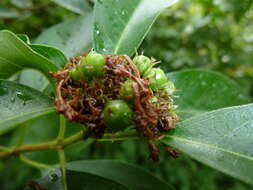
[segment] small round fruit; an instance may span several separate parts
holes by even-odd
[[[130,80],[126,80],[122,85],[119,92],[121,98],[129,98],[133,97],[134,93],[134,91],[133,87],[134,81],[129,79]]]
[[[96,77],[101,77],[103,74],[105,70],[104,65],[105,67],[105,57],[103,55],[93,52],[92,52],[87,55],[87,56],[82,58],[81,61],[81,67],[84,74],[86,76],[89,78]]]
[[[75,81],[77,81],[81,79],[82,75],[81,71],[76,67],[74,67],[70,69],[69,74],[69,75],[71,78],[72,79]]]
[[[163,89],[168,81],[168,80],[163,70],[159,68],[152,68],[146,75],[146,72],[144,77],[145,77],[149,78],[150,82],[149,83],[150,88],[155,91],[160,90],[158,89]]]
[[[103,119],[106,125],[109,129],[111,131],[118,131],[123,129],[129,126],[131,123],[133,115],[133,111],[132,110],[125,101],[121,100],[112,100],[107,103],[105,107],[102,115],[102,119]]]
[[[139,71],[141,76],[143,76],[146,71],[152,68],[152,64],[151,60],[148,57],[141,55],[134,57],[133,61],[137,67]]]

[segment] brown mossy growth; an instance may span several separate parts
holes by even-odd
[[[158,161],[159,151],[155,144],[155,140],[161,136],[163,132],[167,131],[175,127],[176,120],[176,116],[170,112],[169,108],[171,107],[172,103],[171,96],[166,91],[161,90],[154,93],[149,87],[149,78],[141,78],[138,69],[129,57],[125,55],[105,55],[106,64],[105,65],[105,72],[102,78],[93,78],[91,81],[84,77],[81,80],[77,81],[72,80],[69,75],[69,70],[77,65],[83,57],[87,56],[86,54],[82,56],[71,58],[69,63],[66,64],[63,70],[53,73],[52,76],[57,79],[56,88],[55,108],[58,113],[64,114],[67,120],[84,124],[89,129],[89,135],[98,138],[102,137],[106,129],[105,122],[100,118],[107,101],[112,100],[120,99],[119,93],[121,86],[127,79],[133,79],[134,101],[133,107],[134,115],[132,123],[140,133],[147,137],[149,149],[151,153],[151,157],[154,161]],[[157,102],[152,102],[153,97],[157,98]]]

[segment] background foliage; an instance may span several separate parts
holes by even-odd
[[[169,9],[163,12],[151,30],[141,47],[145,54],[152,56],[161,61],[161,66],[167,71],[175,71],[183,69],[198,68],[203,68],[221,72],[231,77],[242,85],[245,92],[253,96],[252,76],[253,72],[252,58],[253,54],[253,31],[252,24],[253,12],[251,0],[245,0],[240,3],[235,0],[180,0],[182,1]],[[68,160],[77,159],[86,159],[99,158],[118,159],[137,164],[153,172],[158,176],[173,185],[176,189],[185,190],[197,189],[204,190],[216,190],[220,189],[229,190],[238,190],[251,189],[248,185],[192,160],[187,156],[183,155],[178,160],[168,159],[165,154],[159,164],[154,164],[147,159],[146,145],[141,143],[137,143],[132,142],[112,143],[92,143],[88,148],[84,149],[84,144],[82,147],[75,145],[69,147],[67,152]],[[2,0],[0,6],[0,29],[8,29],[16,33],[24,33],[28,35],[32,41],[43,31],[47,28],[53,25],[69,19],[75,19],[76,14],[60,6],[53,1],[45,0],[24,1],[12,0]],[[39,172],[35,170],[22,165],[19,161],[14,158],[13,159],[0,162],[0,189],[21,189],[23,184],[29,179],[39,176]],[[28,132],[32,134],[33,139],[25,139],[25,143],[47,140],[55,136],[50,129],[54,126],[44,127],[43,137],[35,128],[41,123],[37,120],[22,124],[31,128]],[[29,156],[40,161],[50,160],[50,163],[57,163],[57,155],[49,151],[45,154],[31,153]],[[10,142],[9,138],[11,134],[7,134],[0,138],[0,145],[12,144],[20,139],[14,135]],[[50,116],[43,116],[42,120],[46,123]],[[55,135],[57,132],[57,119],[55,125]],[[15,178],[17,183],[10,183]],[[92,1],[87,1],[88,4],[93,5]],[[75,12],[80,12],[80,10],[75,10]],[[33,123],[32,128],[29,123]],[[13,133],[19,133],[18,130]],[[85,12],[89,12],[88,8]],[[166,162],[162,161],[166,158]]]

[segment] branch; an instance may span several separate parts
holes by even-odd
[[[57,150],[59,146],[60,146],[64,148],[77,142],[84,140],[84,138],[87,134],[87,130],[83,130],[69,137],[63,139],[59,142],[57,142],[57,140],[45,142],[34,144],[20,146],[18,147],[8,148],[8,151],[0,151],[0,159],[6,158],[12,156],[19,156],[19,154],[27,152],[31,152],[45,150]],[[103,142],[108,141],[114,142],[115,141],[134,140],[137,140],[144,139],[138,135],[135,131],[131,131],[129,132],[120,132],[112,134],[106,134],[100,139],[94,139],[95,141],[99,141]]]

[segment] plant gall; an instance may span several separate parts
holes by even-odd
[[[175,127],[177,117],[174,111],[175,107],[173,104],[173,94],[175,88],[172,82],[168,80],[164,72],[158,68],[153,68],[154,64],[151,63],[150,59],[142,55],[134,58],[134,60],[125,55],[103,55],[93,52],[81,56],[71,58],[69,63],[66,64],[63,70],[53,73],[52,76],[57,79],[56,84],[56,91],[55,106],[58,113],[63,114],[67,120],[83,124],[87,128],[89,136],[96,138],[100,138],[107,132],[116,132],[124,130],[129,126],[134,126],[135,130],[142,136],[147,138],[151,158],[155,161],[158,161],[159,150],[156,144],[160,142],[156,140],[162,137],[164,133]]]

